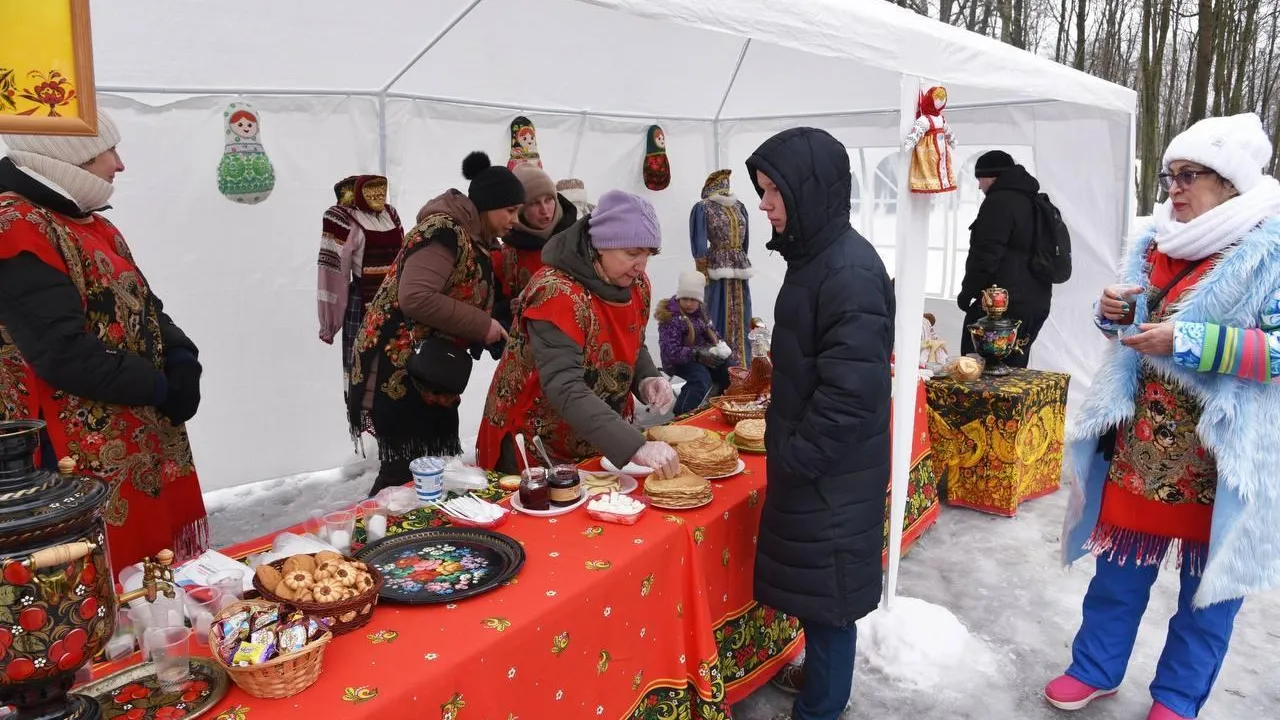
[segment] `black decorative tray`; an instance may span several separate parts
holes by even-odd
[[[90,697],[99,705],[102,720],[134,717],[137,711],[143,711],[145,717],[169,716],[190,719],[200,716],[215,706],[228,693],[229,679],[225,671],[209,658],[191,657],[190,662],[190,679],[175,691],[165,691],[160,688],[154,665],[150,662],[134,665],[102,678],[72,689],[74,694]]]
[[[357,553],[356,558],[377,569],[383,574],[385,582],[379,596],[386,601],[413,604],[450,603],[495,589],[516,575],[525,561],[525,553],[520,544],[509,536],[483,529],[457,527],[421,530],[392,536]]]

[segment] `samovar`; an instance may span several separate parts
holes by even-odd
[[[172,597],[172,552],[164,551],[145,563],[144,587],[118,599],[108,561],[106,530],[100,511],[108,498],[108,487],[95,477],[77,475],[74,460],[62,459],[56,471],[36,468],[34,460],[44,422],[36,420],[0,421],[0,704],[16,707],[19,720],[94,720],[101,715],[95,700],[70,693],[78,668],[99,654],[114,632],[118,603],[144,596],[153,601],[158,591]]]
[[[966,327],[974,342],[974,346],[986,361],[983,371],[985,375],[1000,376],[1009,375],[1013,371],[1004,363],[1004,359],[1014,352],[1023,352],[1017,338],[1022,321],[1003,317],[1008,309],[1009,295],[1007,290],[993,285],[982,292],[981,306],[987,315]]]

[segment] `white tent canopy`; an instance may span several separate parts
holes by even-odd
[[[360,4],[322,0],[283,0],[230,9],[225,3],[119,0],[92,5],[96,71],[102,102],[122,126],[124,163],[112,214],[171,313],[201,347],[205,368],[203,409],[191,426],[202,482],[211,489],[334,466],[353,459],[341,401],[339,352],[316,339],[315,266],[321,212],[331,203],[333,182],[349,174],[385,171],[400,215],[410,221],[420,205],[449,186],[464,186],[458,167],[467,151],[484,148],[498,163],[506,159],[510,119],[522,113],[535,122],[544,166],[555,178],[580,177],[594,196],[612,187],[642,193],[659,208],[665,251],[650,266],[657,296],[673,292],[677,273],[689,267],[687,214],[710,170],[734,168],[736,188],[752,209],[755,314],[768,321],[785,266],[763,248],[769,229],[741,167],[748,154],[771,133],[799,123],[823,127],[860,154],[854,171],[868,201],[877,170],[871,158],[897,152],[903,76],[946,84],[952,103],[947,115],[964,152],[1007,146],[1042,179],[1074,231],[1076,276],[1056,294],[1055,310],[1037,348],[1037,365],[1074,373],[1073,390],[1086,383],[1100,346],[1084,340],[1099,278],[1110,275],[1126,225],[1134,93],[983,37],[935,22],[886,3],[827,0],[391,0]],[[213,177],[222,143],[222,108],[236,99],[250,101],[262,114],[262,138],[279,178],[273,196],[258,206],[236,206],[218,195]],[[644,190],[640,169],[647,124],[657,122],[666,130],[674,180],[660,194]],[[462,407],[463,442],[477,426],[493,363],[479,365]]]

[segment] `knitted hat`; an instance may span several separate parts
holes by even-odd
[[[980,155],[975,164],[975,178],[990,178],[999,177],[1003,172],[1013,168],[1016,164],[1013,158],[1006,152],[998,150],[993,150]]]
[[[1258,116],[1252,112],[1231,116],[1205,118],[1173,138],[1163,156],[1162,167],[1168,172],[1171,162],[1182,160],[1197,163],[1213,170],[1221,177],[1231,182],[1239,192],[1246,193],[1263,179],[1262,167],[1270,161],[1272,146]]]
[[[705,293],[706,278],[701,272],[694,270],[682,272],[679,276],[676,294],[676,297],[680,299],[691,299],[700,301],[704,301]]]
[[[535,198],[556,194],[556,185],[548,173],[532,163],[524,163],[516,167],[513,172],[523,185],[526,199],[531,200]]]
[[[488,155],[483,152],[476,151],[469,154],[462,163],[462,173],[470,182],[467,194],[469,198],[481,212],[520,205],[525,201],[525,190],[523,185],[512,171],[500,166],[493,166]]]
[[[588,226],[592,245],[597,249],[661,248],[661,228],[654,208],[649,202],[635,195],[618,190],[609,190],[601,196],[596,211],[589,217]]]
[[[0,139],[12,151],[27,152],[79,166],[85,164],[99,155],[117,146],[122,139],[114,122],[103,110],[98,109],[98,133],[94,136],[65,136],[12,134],[0,135]]]

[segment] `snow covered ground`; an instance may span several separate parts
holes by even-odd
[[[854,705],[844,716],[850,720],[1060,720],[1068,716],[1047,706],[1039,694],[1044,683],[1063,670],[1069,661],[1070,643],[1080,618],[1080,602],[1093,570],[1086,561],[1067,573],[1058,568],[1057,554],[1065,494],[1061,493],[1026,504],[1017,519],[1000,518],[962,509],[945,508],[938,524],[917,544],[902,564],[899,602],[891,614],[878,613],[861,622]],[[215,544],[224,545],[256,537],[304,520],[310,510],[332,502],[362,500],[374,477],[376,462],[356,459],[344,468],[209,493],[206,497]],[[1280,717],[1280,592],[1249,599],[1238,616],[1232,648],[1201,720],[1236,720]],[[1147,691],[1177,597],[1177,573],[1166,570],[1157,584],[1121,694],[1073,716],[1085,720],[1143,720],[1151,702]],[[790,698],[768,685],[733,709],[738,720],[766,720],[789,708]]]

